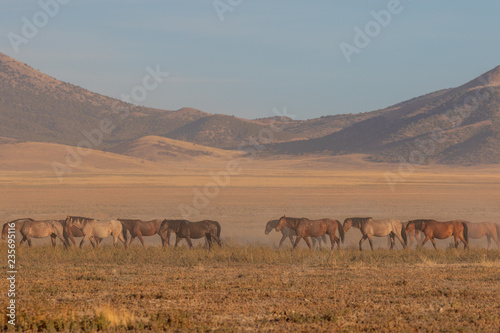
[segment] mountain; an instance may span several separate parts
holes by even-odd
[[[195,109],[186,108],[175,111],[168,111],[138,106],[91,92],[80,87],[59,81],[5,55],[0,52],[0,136],[28,141],[40,141],[76,145],[85,138],[84,131],[89,132],[100,127],[100,122],[104,119],[109,119],[112,125],[116,127],[112,133],[104,137],[103,147],[124,140],[131,139],[153,134],[162,135],[209,114]]]
[[[369,154],[372,161],[397,162],[405,161],[417,164],[434,162],[448,164],[467,164],[500,163],[500,89],[500,65],[492,70],[465,84],[456,88],[441,90],[400,103],[385,109],[366,113],[366,117],[332,133],[319,138],[276,144],[270,147],[270,152],[282,154],[296,154],[323,153],[336,155],[349,154]]]

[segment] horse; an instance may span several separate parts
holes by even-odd
[[[486,236],[488,244],[486,249],[490,249],[491,241],[492,238],[500,249],[500,225],[494,224],[496,223],[486,222],[474,223],[466,221],[466,224],[468,228],[468,236],[473,239],[479,239]]]
[[[425,237],[424,241],[422,243],[422,247],[430,239],[435,249],[437,249],[434,238],[445,239],[453,235],[455,240],[455,248],[458,248],[458,238],[464,243],[464,248],[468,248],[468,227],[465,221],[459,220],[441,222],[431,219],[420,219],[408,221],[405,229],[408,232],[414,229],[420,230],[424,233]]]
[[[221,227],[217,221],[205,220],[197,222],[192,222],[185,220],[169,220],[165,219],[162,223],[159,232],[161,235],[168,231],[167,242],[169,246],[170,232],[173,231],[176,235],[175,248],[183,237],[185,238],[191,249],[193,246],[191,239],[197,239],[205,237],[210,250],[212,246],[212,239],[216,241],[220,247],[222,246],[220,238]]]
[[[19,219],[4,223],[2,230],[1,238],[4,239],[6,238],[8,234],[8,230],[12,224],[13,223],[14,223],[16,232],[19,232],[22,227],[26,221],[34,221],[33,219],[29,218],[21,218],[23,219]]]
[[[159,234],[160,226],[161,228],[162,220],[160,219],[156,219],[148,221],[143,221],[136,219],[124,219],[118,218],[117,220],[121,222],[124,229],[130,233],[131,239],[129,245],[130,246],[135,238],[138,237],[144,249],[145,247],[143,236],[152,236],[158,233],[159,235],[162,241],[162,245],[165,246],[166,239],[164,234]]]
[[[284,216],[279,219],[277,226],[275,227],[276,231],[280,231],[284,228],[287,227],[295,231],[297,237],[293,246],[292,251],[296,248],[300,240],[303,239],[307,244],[310,250],[312,250],[311,244],[308,237],[318,237],[327,234],[329,235],[331,244],[331,250],[335,249],[333,244],[337,243],[338,249],[340,249],[340,240],[336,236],[337,228],[339,232],[340,238],[344,243],[344,232],[339,221],[326,218],[317,220],[310,220],[306,218],[293,218]]]
[[[56,243],[56,238],[58,238],[62,241],[65,248],[69,246],[63,235],[63,226],[61,222],[56,220],[44,220],[40,221],[32,220],[26,220],[21,227],[20,232],[23,237],[20,243],[20,245],[26,240],[31,248],[31,238],[40,238],[51,237],[52,246],[55,247]]]
[[[282,237],[279,244],[279,248],[280,248],[287,237],[290,241],[292,246],[294,245],[294,238],[296,235],[295,231],[287,227],[283,227],[285,228],[281,229]],[[267,222],[265,230],[265,235],[269,235],[269,234],[272,230],[276,228],[276,227],[279,222],[279,220],[272,220]],[[326,237],[327,236],[323,235],[320,237],[311,237],[312,241],[312,246],[314,247],[316,246],[316,242],[318,242],[318,246],[321,247],[321,242],[326,243]]]
[[[374,236],[379,237],[390,236],[391,244],[390,249],[393,249],[395,242],[395,237],[397,237],[405,249],[407,245],[407,234],[401,222],[401,221],[395,219],[375,220],[370,217],[354,217],[345,219],[343,225],[344,232],[346,232],[352,227],[359,228],[363,236],[359,243],[359,249],[362,250],[362,243],[368,238],[371,249],[373,251],[372,237]]]
[[[126,249],[127,247],[126,241],[127,239],[127,234],[120,221],[115,220],[107,221],[102,221],[89,218],[74,216],[67,216],[67,217],[64,223],[65,237],[72,237],[72,227],[74,226],[80,229],[84,237],[80,243],[80,249],[86,240],[91,238],[91,237],[103,239],[111,235],[113,238],[113,244],[116,245],[118,239],[123,242]],[[91,241],[92,245],[95,249],[96,245]],[[97,243],[97,247],[99,247],[100,243]]]

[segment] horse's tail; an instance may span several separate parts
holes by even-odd
[[[220,240],[221,231],[221,227],[219,223],[219,222],[216,221],[217,231],[217,236]]]
[[[468,227],[466,223],[464,222],[462,222],[463,228],[463,236],[467,243],[469,243]]]
[[[128,239],[127,232],[128,230],[125,225],[124,222],[120,221],[119,221],[122,227],[122,234],[125,241],[126,243],[127,241],[127,237]]]
[[[338,227],[340,238],[342,242],[343,244],[344,242],[345,235],[344,231],[343,226],[340,221],[336,220]]]
[[[497,234],[497,238],[500,242],[500,225],[496,223],[494,223],[496,228]]]
[[[402,223],[401,225],[401,235],[403,239],[405,247],[406,245],[407,247],[408,239],[405,226]]]

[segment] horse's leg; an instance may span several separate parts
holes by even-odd
[[[56,245],[56,236],[55,234],[51,234],[50,236],[52,245],[54,248]]]
[[[293,236],[291,235],[288,236],[288,237],[291,243],[292,247],[293,247],[295,243],[294,242]]]
[[[422,248],[428,240],[432,238],[430,236],[426,236],[423,241],[421,245],[422,245]]]
[[[188,243],[190,248],[193,248],[193,245],[190,237],[188,236],[187,235],[186,240]]]
[[[491,236],[488,234],[486,235],[487,239],[487,250],[489,250],[491,243]]]
[[[84,236],[81,242],[80,241],[80,246],[79,246],[81,249],[84,243],[89,237],[90,236],[85,235]],[[93,247],[95,248],[94,244]]]
[[[406,248],[406,244],[405,246],[404,241],[401,236],[397,233],[395,233],[395,235],[401,243],[401,246],[402,244],[403,248]]]
[[[394,237],[395,235],[392,231],[389,236],[390,242],[390,250],[392,250],[395,244],[395,239]]]
[[[20,242],[19,245],[22,245],[23,242],[27,241],[26,235],[25,237],[23,234],[23,237]]]
[[[312,247],[315,248],[316,246],[316,242],[318,242],[318,247],[322,246],[320,244],[321,241],[315,237],[311,237],[312,241]]]
[[[292,249],[293,250],[296,248],[301,238],[301,237],[297,235],[295,242]]]
[[[366,236],[368,236],[368,239],[372,252],[373,250],[372,236],[368,235]]]
[[[313,249],[309,240],[309,237],[305,236],[304,239],[308,246],[310,250],[314,250]]]
[[[208,232],[205,237],[206,237],[206,240],[208,244],[209,250],[211,250],[212,245],[212,241],[211,236]]]
[[[468,243],[467,242],[464,238],[462,234],[461,233],[458,237],[464,244],[464,249],[469,247]],[[458,246],[458,240],[457,242],[457,248]]]
[[[454,235],[455,247],[457,250],[459,245],[458,238],[458,237],[456,233],[454,233],[453,237]]]
[[[437,250],[437,248],[435,242],[434,237],[431,237],[430,239],[435,249]]]
[[[283,234],[281,239],[279,243],[279,248],[281,247],[285,239],[289,237]],[[293,246],[293,241],[292,244]]]
[[[32,245],[31,241],[31,237],[28,235],[24,236],[26,237],[29,247],[33,246]]]
[[[367,235],[363,235],[359,243],[359,250],[362,251],[362,243],[367,239]]]
[[[176,239],[175,246],[173,247],[177,247],[179,242],[180,242],[181,238],[180,237],[176,235]]]
[[[144,249],[146,249],[145,246],[145,244],[141,233],[138,233],[137,236],[139,239]]]

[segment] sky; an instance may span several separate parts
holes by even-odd
[[[207,112],[234,115],[250,119],[274,116],[273,109],[285,109],[298,120],[336,114],[365,112],[378,109],[437,90],[461,85],[500,64],[500,1],[484,0],[480,3],[462,0],[384,0],[356,1],[248,0],[2,0],[0,7],[0,51],[56,78],[114,98],[136,92],[135,104],[171,110],[189,106]],[[149,87],[145,94],[139,95],[149,68],[168,73],[156,83],[146,78]]]

